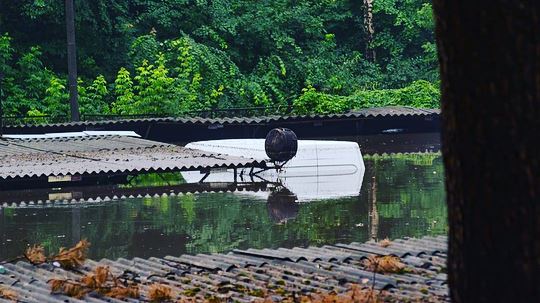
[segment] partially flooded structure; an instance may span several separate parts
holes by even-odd
[[[264,165],[264,161],[257,161],[252,159],[209,153],[174,145],[156,142],[130,136],[109,135],[105,134],[88,132],[74,134],[70,133],[5,139],[0,142],[0,186],[4,188],[23,187],[39,187],[49,186],[55,182],[56,187],[70,183],[102,183],[134,174],[153,172],[166,172],[186,170],[209,170],[213,168],[235,168],[248,166],[259,167]]]

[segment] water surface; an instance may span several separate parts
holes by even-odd
[[[0,258],[4,259],[19,255],[28,244],[42,243],[49,252],[56,251],[63,246],[70,246],[85,237],[92,243],[90,254],[92,258],[142,257],[219,252],[225,252],[238,248],[270,248],[355,242],[360,242],[375,238],[381,239],[445,234],[447,230],[442,158],[437,152],[416,154],[394,154],[379,156],[365,156],[366,170],[361,191],[357,196],[295,204],[279,200],[267,198],[259,193],[201,193],[145,198],[137,198],[93,204],[83,204],[48,207],[18,208],[0,208]]]

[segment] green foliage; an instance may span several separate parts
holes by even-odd
[[[439,108],[440,92],[438,86],[424,80],[419,80],[414,82],[410,85],[399,89],[391,89],[359,90],[349,96],[341,96],[318,92],[311,86],[303,90],[303,94],[293,102],[294,113],[301,114],[318,113],[322,114],[341,113],[351,110],[363,108],[389,106],[408,106],[422,108]]]
[[[434,24],[432,12],[431,0],[380,0],[374,2],[374,12],[376,25],[375,44],[378,56],[383,58],[387,83],[390,87],[395,86],[401,86],[405,83],[409,83],[420,78],[434,83],[438,79],[437,60],[434,50]]]
[[[57,85],[51,81],[55,77],[52,71],[45,68],[41,59],[41,51],[39,47],[31,47],[29,51],[20,55],[16,61],[10,53],[9,37],[5,36],[2,40],[2,53],[3,61],[8,62],[2,67],[5,78],[3,84],[5,98],[3,101],[3,109],[5,114],[10,115],[24,115],[31,110],[37,110],[45,113],[48,104],[45,98],[50,94],[46,91],[49,90],[51,85]]]
[[[120,114],[130,112],[131,103],[134,98],[133,86],[133,82],[131,78],[130,72],[124,68],[121,68],[118,73],[116,79],[114,83],[114,96],[116,101],[112,103],[112,113],[116,114]]]
[[[66,115],[68,111],[68,105],[65,101],[69,98],[65,83],[66,82],[54,76],[50,80],[50,82],[43,100],[45,105],[44,108],[43,113],[50,115],[54,117],[57,116]]]
[[[156,63],[156,67],[144,60],[141,66],[137,67],[137,74],[134,79],[136,80],[135,90],[139,93],[135,96],[133,105],[127,113],[154,113],[158,114],[171,113],[175,111],[173,95],[174,93],[173,89],[174,79],[168,76],[168,70],[165,66],[164,57],[161,55]]]
[[[129,183],[125,185],[121,185],[122,188],[137,188],[144,187],[167,186],[171,186],[175,185],[184,184],[185,182],[180,172],[170,172],[168,173],[155,173],[143,174],[134,176],[129,179]]]
[[[78,91],[79,95],[80,111],[83,114],[101,114],[108,113],[109,111],[107,99],[109,92],[107,85],[107,81],[103,75],[99,75],[90,85],[86,87],[79,81],[79,87]]]
[[[144,35],[136,38],[132,44],[130,50],[128,54],[132,63],[136,66],[140,66],[144,61],[148,61],[152,62],[156,60],[156,55],[158,54],[160,47],[159,43],[156,39],[155,34],[150,34],[148,35]]]
[[[409,106],[423,108],[439,108],[440,92],[438,86],[424,80],[419,80],[414,82],[410,85],[403,88],[397,89],[369,90],[360,90],[354,93],[350,98],[352,108],[362,108],[386,106]]]
[[[76,21],[82,114],[160,114],[181,115],[187,112],[218,108],[264,106],[286,108],[292,104],[298,113],[333,113],[361,107],[398,104],[436,108],[438,94],[433,91],[438,80],[437,62],[430,0],[374,0],[374,40],[370,45],[376,55],[374,60],[366,58],[367,36],[364,29],[364,9],[361,1],[296,1],[288,0],[266,1],[231,0],[201,1],[173,0],[164,1],[150,0],[76,1]],[[0,28],[9,33],[0,35],[0,67],[4,77],[2,85],[6,114],[23,115],[33,110],[58,114],[66,112],[65,106],[56,104],[55,108],[47,109],[50,99],[60,98],[61,94],[52,97],[47,90],[59,91],[60,79],[65,79],[65,43],[63,2],[48,0],[33,1],[25,0],[6,3],[0,13]]]
[[[11,60],[13,50],[11,46],[11,38],[6,34],[0,36],[0,97],[0,101],[4,99],[5,92],[4,85],[5,87],[4,79],[5,75],[10,68],[9,63]]]
[[[303,94],[293,102],[293,106],[295,113],[300,115],[304,114],[317,113],[321,114],[340,113],[345,112],[349,107],[348,97],[346,97],[317,92],[314,88],[311,86],[303,90]]]
[[[8,64],[11,59],[13,52],[13,50],[11,46],[11,37],[6,34],[4,34],[0,36],[0,71],[4,73],[7,69],[9,65]]]

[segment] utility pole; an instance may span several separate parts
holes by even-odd
[[[66,19],[67,39],[68,68],[68,74],[69,92],[70,98],[71,120],[75,122],[80,120],[78,100],[77,81],[77,73],[76,50],[75,32],[74,11],[74,5],[73,0],[65,0]]]

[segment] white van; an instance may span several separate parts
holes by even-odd
[[[362,156],[358,144],[354,142],[314,140],[298,140],[298,150],[296,156],[286,163],[281,170],[270,169],[257,173],[256,177],[266,181],[280,183],[297,195],[299,201],[307,201],[352,196],[357,196],[361,189],[365,168]],[[250,158],[269,161],[265,151],[265,139],[229,139],[227,140],[215,140],[190,143],[185,147],[215,153]],[[234,182],[234,170],[212,172],[204,181],[209,182]],[[198,182],[204,176],[197,172],[181,172],[187,183]],[[237,182],[250,181],[250,167],[238,170],[236,178]]]

